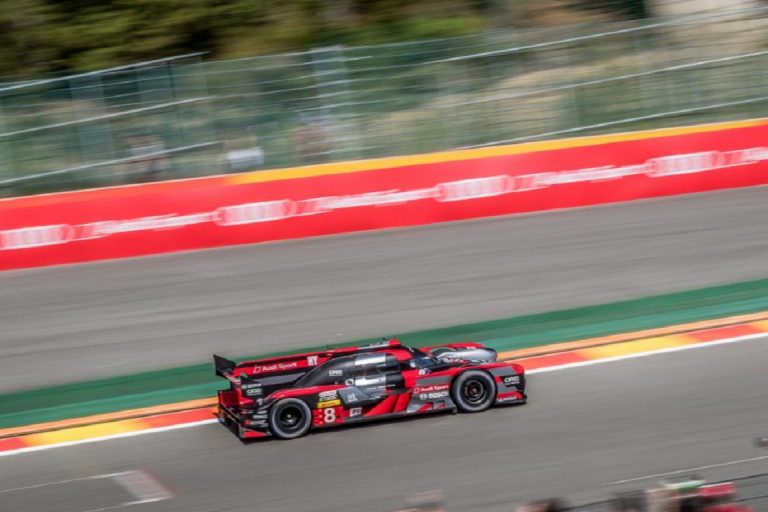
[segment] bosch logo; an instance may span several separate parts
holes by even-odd
[[[448,391],[441,391],[443,392],[421,393],[418,398],[422,401],[427,401],[438,400],[443,399],[448,397]]]

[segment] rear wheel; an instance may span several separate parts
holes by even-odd
[[[270,430],[275,437],[282,439],[292,439],[300,437],[306,434],[311,425],[311,411],[307,404],[301,400],[294,398],[287,398],[279,401],[270,408],[268,419]]]
[[[452,387],[452,397],[457,406],[460,411],[472,413],[484,411],[490,407],[495,400],[496,394],[496,386],[492,377],[486,372],[479,370],[470,370],[458,376],[454,381]]]

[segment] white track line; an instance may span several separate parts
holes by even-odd
[[[72,483],[81,481],[101,479],[112,479],[114,483],[124,488],[134,499],[130,501],[87,510],[83,512],[98,512],[170,499],[175,496],[152,476],[143,471],[137,470],[95,475],[93,476],[62,480],[0,490],[0,494],[16,492]]]
[[[768,332],[729,338],[716,341],[695,343],[693,344],[607,358],[535,369],[525,372],[529,374],[533,374],[564,370],[643,357],[654,355],[708,347],[732,343],[759,339],[768,337]],[[62,447],[79,445],[161,432],[194,427],[215,423],[217,419],[210,419],[196,422],[111,435],[81,440],[47,445],[35,446],[0,452],[0,457],[45,450]]]
[[[702,470],[728,466],[764,460],[768,459],[768,455],[764,456],[726,462],[684,469],[669,472],[650,475],[616,481],[605,483],[600,485],[609,485],[620,484],[668,476],[690,473]]]
[[[543,373],[606,363],[661,354],[695,349],[726,344],[757,339],[768,337],[768,333],[758,333],[713,341],[693,343],[693,344],[635,353],[619,356],[578,362],[555,366],[532,369],[525,373],[530,374]],[[522,358],[519,362],[524,366],[525,362]],[[585,349],[575,349],[575,351]]]
[[[195,427],[218,422],[217,418],[216,419],[205,420],[182,424],[123,433],[91,438],[87,439],[60,443],[28,447],[8,451],[0,452],[0,457],[24,453],[40,451],[54,448],[79,445],[98,442],[115,439],[133,437],[141,435]]]

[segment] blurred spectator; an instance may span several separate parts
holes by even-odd
[[[225,154],[225,167],[227,172],[240,172],[254,170],[264,165],[264,155],[263,150],[259,147],[253,147],[251,148],[229,150]]]
[[[329,150],[327,128],[320,118],[313,118],[303,115],[299,117],[299,126],[297,132],[297,142],[301,163],[310,164],[327,162]]]
[[[570,508],[564,501],[559,498],[553,498],[551,499],[539,501],[524,505],[516,509],[516,512],[565,512]]]
[[[134,136],[127,139],[128,149],[128,154],[131,159],[129,166],[129,173],[128,180],[134,182],[146,182],[157,181],[168,178],[167,173],[170,168],[170,162],[168,158],[165,154],[165,146],[163,142],[159,137],[153,136]]]
[[[639,512],[645,508],[645,495],[644,491],[629,491],[620,493],[616,496],[612,504],[613,505],[612,510],[615,512]]]
[[[258,144],[258,140],[251,129],[249,135],[245,137],[228,141],[225,145],[225,152],[223,156],[224,162],[224,167],[227,172],[243,172],[258,169],[264,165],[264,151]]]

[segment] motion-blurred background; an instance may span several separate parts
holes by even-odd
[[[0,20],[0,194],[16,195],[229,172],[511,143],[521,141],[754,117],[764,113],[768,96],[767,6],[761,2],[744,0],[291,0],[279,3],[259,0],[101,1],[4,0]]]

